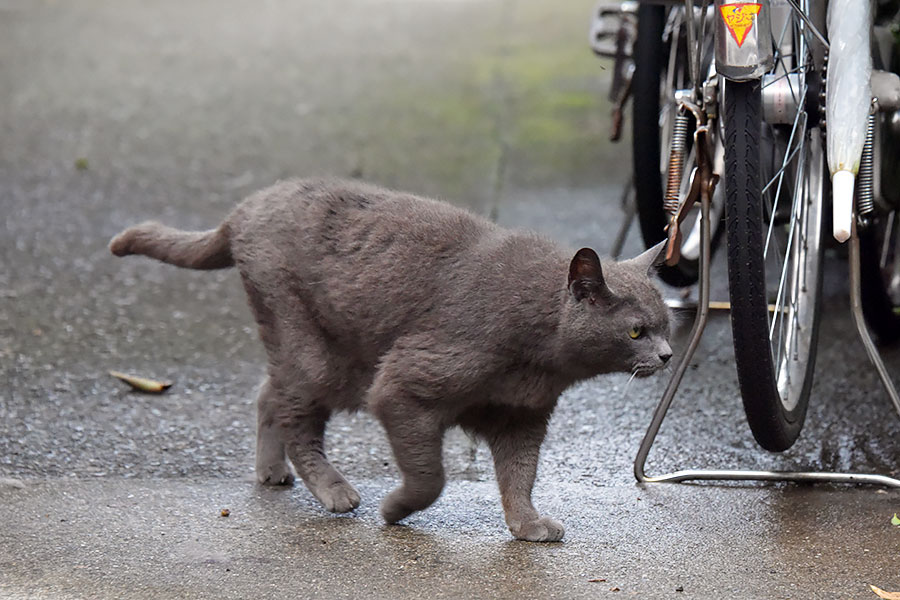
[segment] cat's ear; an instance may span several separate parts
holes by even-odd
[[[659,268],[665,263],[666,253],[666,248],[668,240],[663,240],[628,262],[635,264],[638,269],[646,272],[648,276],[654,275]]]
[[[570,264],[568,279],[568,288],[576,300],[580,301],[586,298],[593,304],[598,299],[608,294],[608,289],[605,283],[599,258],[595,251],[589,248],[582,248],[576,254]]]

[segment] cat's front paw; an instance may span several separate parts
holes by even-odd
[[[548,517],[542,517],[520,525],[510,527],[510,531],[517,539],[535,542],[553,542],[560,541],[563,537],[565,533],[564,527],[560,522]]]
[[[257,478],[260,484],[271,486],[293,486],[295,477],[289,466],[285,463],[281,463],[283,464],[271,466],[261,469],[257,468]]]
[[[345,481],[337,481],[326,487],[315,489],[314,494],[328,511],[335,513],[345,513],[353,510],[359,506],[361,499],[359,493],[350,484]]]
[[[382,501],[380,508],[381,515],[387,524],[395,524],[415,511],[407,507],[401,500],[402,496],[396,489]]]

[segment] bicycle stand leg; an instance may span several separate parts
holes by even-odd
[[[618,231],[611,250],[610,255],[613,259],[617,259],[621,254],[628,232],[629,232],[636,214],[636,199],[634,196],[634,177],[632,174],[629,178],[624,188],[620,202],[624,210],[624,214],[622,222]]]
[[[900,416],[900,398],[888,372],[866,326],[862,310],[861,292],[860,259],[859,239],[857,233],[856,220],[854,215],[851,231],[850,247],[849,251],[851,294],[851,310],[858,332],[867,352],[868,356],[875,367],[881,379],[882,383],[896,410]]]
[[[742,470],[718,470],[696,469],[681,470],[657,476],[647,475],[645,471],[646,460],[663,421],[670,407],[686,369],[695,352],[706,325],[709,308],[710,262],[711,258],[710,245],[709,194],[703,194],[701,200],[701,240],[699,306],[687,348],[678,364],[654,413],[649,427],[640,445],[634,464],[634,473],[638,483],[674,483],[686,481],[703,480],[818,482],[870,484],[900,488],[900,480],[879,474],[824,472]],[[854,231],[851,238],[856,241],[856,251],[851,244],[851,278],[856,277],[854,297],[858,300],[859,281],[858,244]],[[896,393],[876,352],[874,359],[885,384],[899,412],[900,406],[896,399]]]

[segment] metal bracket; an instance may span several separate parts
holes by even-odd
[[[900,487],[900,479],[878,474],[787,471],[686,469],[656,476],[647,475],[645,471],[646,460],[662,423],[669,409],[686,370],[698,346],[706,325],[710,308],[709,298],[711,253],[709,213],[712,187],[716,184],[701,175],[700,195],[701,211],[701,245],[699,291],[699,305],[687,348],[677,365],[661,399],[655,410],[649,427],[642,441],[634,462],[634,474],[639,483],[677,482],[703,480],[774,481],[872,484],[890,487]],[[900,399],[864,323],[860,298],[860,266],[859,243],[854,220],[851,233],[850,248],[851,306],[855,322],[870,359],[875,366],[896,410],[900,415]],[[694,177],[700,175],[695,168]],[[708,170],[704,175],[712,175]]]

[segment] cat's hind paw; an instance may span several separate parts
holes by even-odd
[[[352,485],[345,481],[337,481],[326,487],[316,489],[313,493],[327,510],[334,513],[344,513],[349,512],[355,509],[359,506],[361,499],[359,494]]]
[[[257,469],[257,478],[260,484],[270,486],[293,486],[295,477],[289,466],[285,462],[284,464],[272,466],[262,469]]]
[[[532,521],[528,522],[514,528],[510,526],[510,530],[516,539],[535,542],[556,542],[561,540],[565,533],[564,527],[560,522],[548,517],[542,517]]]

